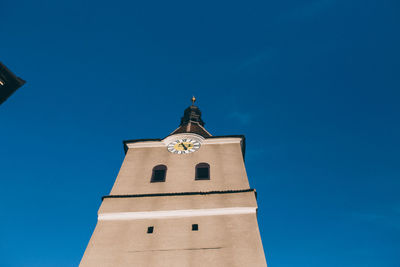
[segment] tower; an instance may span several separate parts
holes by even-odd
[[[98,213],[98,222],[80,264],[81,267],[105,267],[126,266],[149,267],[206,267],[243,266],[259,267],[266,266],[266,262],[258,227],[256,193],[249,185],[244,165],[245,137],[241,135],[219,136],[212,136],[204,127],[200,109],[194,105],[194,97],[191,105],[185,110],[179,127],[164,139],[144,139],[124,141],[125,158],[110,194],[104,197]]]

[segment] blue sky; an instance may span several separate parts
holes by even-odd
[[[19,1],[3,0],[1,4],[0,45],[1,61],[28,82],[0,107],[0,174],[1,182],[0,253],[2,266],[77,266],[95,226],[97,209],[101,203],[101,196],[109,193],[124,156],[121,140],[143,138],[163,138],[175,129],[193,94],[197,97],[207,129],[214,135],[245,134],[247,139],[246,165],[251,186],[257,189],[259,206],[259,226],[269,267],[298,266],[371,266],[398,267],[400,263],[400,166],[399,162],[400,38],[400,2],[363,0],[257,1],[85,1]]]

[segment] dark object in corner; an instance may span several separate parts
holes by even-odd
[[[20,87],[24,84],[25,84],[25,81],[18,77],[13,74],[5,65],[0,62],[0,105],[5,101]]]

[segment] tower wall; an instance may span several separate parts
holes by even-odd
[[[164,219],[132,220],[106,221],[99,221],[93,235],[80,266],[85,267],[136,266],[145,267],[202,267],[206,266],[213,267],[235,266],[239,267],[248,266],[257,267],[266,266],[264,255],[255,214],[208,216]],[[155,226],[153,234],[147,234],[146,230],[149,225]],[[191,231],[191,224],[199,224],[199,231]]]
[[[257,206],[255,193],[249,186],[242,153],[243,147],[242,138],[224,137],[203,140],[201,148],[194,153],[181,155],[173,154],[167,151],[165,141],[146,141],[129,144],[125,159],[109,196],[104,199],[98,212],[98,222],[81,262],[80,267],[136,266],[143,267],[195,267],[199,266],[220,267],[244,266],[265,267],[266,263],[257,222]],[[210,180],[195,180],[195,166],[203,161],[210,165]],[[151,183],[152,168],[160,164],[167,165],[166,181]],[[199,229],[192,231],[192,224],[197,224]],[[153,227],[153,233],[147,233],[148,227]]]
[[[194,153],[183,155],[178,155],[168,152],[163,142],[146,142],[138,144],[129,148],[115,183],[110,194],[118,195],[129,194],[138,194],[168,192],[206,191],[215,190],[228,190],[249,188],[249,185],[244,165],[240,138],[221,138],[220,143],[212,143],[208,144],[206,140],[202,145],[200,150]],[[153,167],[160,164],[167,165],[166,181],[161,183],[150,183],[151,176]],[[195,181],[195,165],[204,161],[210,165],[210,180]],[[142,146],[140,145],[148,145],[148,147]]]

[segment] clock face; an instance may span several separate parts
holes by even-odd
[[[191,153],[197,151],[200,147],[200,142],[194,139],[193,139],[187,138],[189,139],[179,139],[170,143],[169,143],[167,148],[169,152],[177,154],[186,154]]]

